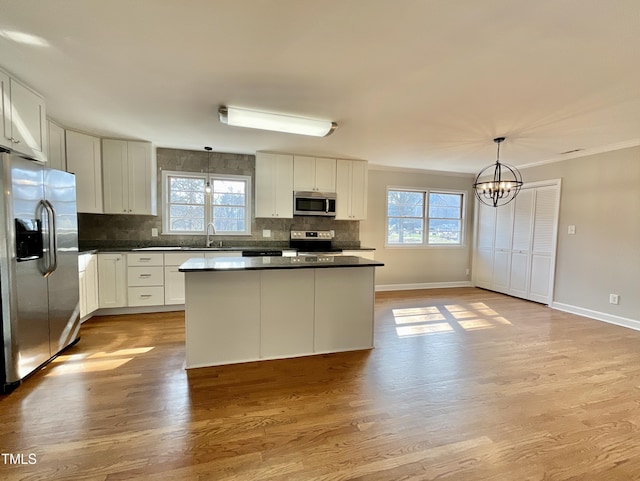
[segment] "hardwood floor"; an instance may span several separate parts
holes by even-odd
[[[0,479],[51,480],[324,480],[503,480],[640,480],[640,332],[575,316],[484,290],[463,288],[377,294],[375,346],[373,350],[184,371],[183,312],[94,318],[83,325],[81,341],[58,360],[28,380],[13,393],[0,398],[0,450],[6,454],[24,454],[23,464],[11,465],[7,455],[0,462]]]

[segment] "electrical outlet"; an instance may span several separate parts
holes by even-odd
[[[569,225],[568,228],[568,234],[571,235],[575,235],[576,233],[576,226],[574,225]]]
[[[609,303],[612,304],[616,304],[616,306],[619,302],[619,295],[617,294],[610,294],[609,299]]]
[[[465,274],[466,272],[467,277],[470,273],[470,270],[471,269],[467,268]]]
[[[271,236],[271,230],[267,229],[263,229],[262,234],[264,238],[270,238]]]
[[[153,237],[157,237],[158,235],[158,229],[156,228],[152,228],[151,231],[151,236]]]

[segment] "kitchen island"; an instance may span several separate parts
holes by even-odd
[[[369,349],[373,347],[375,268],[385,264],[356,256],[299,256],[295,257],[243,257],[193,258],[181,265],[179,270],[185,273],[186,368],[192,368],[351,350]]]

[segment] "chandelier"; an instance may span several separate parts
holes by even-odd
[[[473,185],[477,199],[488,206],[497,207],[507,204],[513,200],[521,190],[523,183],[521,174],[515,167],[500,162],[500,144],[505,140],[505,136],[493,139],[497,146],[497,159],[495,164],[490,165],[481,170],[477,176]]]

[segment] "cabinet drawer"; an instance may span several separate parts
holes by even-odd
[[[162,286],[164,282],[163,271],[163,267],[155,266],[150,267],[129,267],[127,271],[128,281],[128,286]]]
[[[164,254],[164,266],[179,266],[191,258],[198,258],[202,259],[204,256],[204,252],[194,251],[195,252],[167,253]]]
[[[163,266],[163,253],[128,253],[127,258],[128,266]]]
[[[161,286],[156,286],[154,287],[128,287],[128,304],[130,307],[141,306],[147,306],[164,305],[164,288]]]

